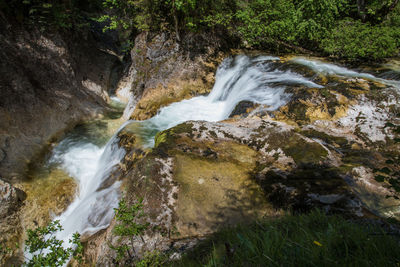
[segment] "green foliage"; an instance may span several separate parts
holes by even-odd
[[[144,233],[148,226],[148,224],[143,224],[137,223],[137,220],[144,216],[142,200],[140,198],[137,202],[130,206],[127,205],[125,200],[123,198],[119,203],[119,207],[115,209],[115,215],[116,219],[119,223],[114,229],[114,233],[119,236],[140,236]]]
[[[296,36],[300,41],[307,42],[317,42],[329,34],[329,32],[335,24],[338,18],[340,18],[344,14],[347,7],[347,0],[333,0],[329,1],[323,0],[304,0],[302,1],[297,1],[296,9],[298,12],[297,17],[298,15],[298,22]]]
[[[278,47],[284,43],[287,47],[298,46],[352,60],[356,59],[371,60],[379,59],[396,54],[400,45],[400,13],[393,0],[377,1],[365,1],[364,6],[349,0],[245,0],[202,0],[132,0],[128,1],[116,0],[103,0],[103,5],[107,12],[98,20],[109,24],[104,29],[130,29],[139,31],[158,31],[167,30],[174,31],[178,37],[181,33],[197,31],[206,32],[212,30],[225,34],[225,38],[238,37],[246,44],[252,47],[265,48]],[[354,33],[355,37],[354,43],[351,37]]]
[[[398,52],[398,39],[396,36],[396,32],[392,28],[385,26],[372,26],[359,21],[347,20],[343,20],[338,25],[331,33],[330,36],[324,39],[321,44],[325,52],[329,53],[331,55],[338,57],[353,59],[373,60],[393,56]]]
[[[227,229],[216,234],[210,239],[204,242],[180,260],[170,264],[174,266],[396,266],[400,260],[400,250],[398,238],[388,235],[380,228],[371,225],[365,226],[352,222],[347,221],[339,216],[327,216],[317,210],[307,215],[291,216],[246,226],[241,226],[231,229]]]
[[[256,45],[269,40],[271,44],[274,40],[279,40],[298,45],[315,48],[315,44],[319,42],[324,37],[328,35],[335,22],[344,12],[347,6],[345,0],[326,1],[324,0],[309,0],[297,1],[285,0],[281,1],[275,0],[253,0],[246,2],[242,2],[236,15],[239,25],[238,29],[244,40],[253,45]]]
[[[141,223],[139,222],[145,215],[143,211],[143,200],[139,199],[135,204],[129,206],[124,198],[122,198],[119,203],[119,207],[115,209],[115,217],[118,224],[115,227],[113,231],[115,235],[120,237],[118,241],[120,244],[123,237],[127,237],[130,241],[130,247],[126,244],[121,244],[117,246],[114,246],[110,244],[110,248],[116,251],[117,255],[116,261],[120,261],[124,259],[128,255],[131,260],[137,257],[134,246],[134,240],[139,238],[143,243],[143,235],[148,228],[149,224],[147,223]]]
[[[400,7],[395,0],[377,0],[361,1],[339,0],[187,0],[72,0],[7,0],[0,2],[0,9],[5,14],[12,14],[17,20],[45,28],[50,27],[74,29],[86,25],[85,16],[88,11],[98,13],[96,20],[104,24],[104,30],[119,30],[124,42],[136,33],[144,31],[170,31],[175,33],[178,41],[186,32],[206,32],[213,31],[223,35],[223,38],[240,38],[244,44],[254,48],[275,48],[284,45],[288,47],[296,46],[338,57],[350,59],[375,60],[395,55],[400,49]]]
[[[165,266],[169,259],[166,254],[161,253],[157,251],[153,251],[145,254],[144,258],[136,262],[135,265],[137,267],[154,267]]]
[[[76,27],[82,27],[87,25],[83,17],[83,12],[89,10],[93,11],[98,9],[100,0],[86,0],[82,1],[74,0],[67,1],[61,0],[15,0],[5,1],[3,0],[0,5],[0,11],[4,11],[9,16],[16,18],[19,22],[30,25],[40,26],[41,29],[52,27],[57,29],[64,28],[70,29]]]
[[[103,0],[102,4],[106,14],[102,15],[100,18],[96,19],[101,22],[108,22],[108,25],[104,27],[104,30],[122,29],[126,30],[131,29],[129,30],[135,29],[141,31],[156,30],[160,30],[165,23],[165,20],[168,16],[168,12],[171,8],[169,1],[155,0],[131,0],[127,1],[123,0]]]
[[[28,238],[25,242],[25,251],[29,252],[32,256],[24,265],[33,267],[46,266],[63,266],[72,256],[79,261],[82,259],[83,246],[80,241],[80,237],[79,233],[73,234],[73,238],[69,241],[76,248],[69,248],[65,249],[63,246],[63,241],[56,238],[55,234],[63,229],[58,220],[52,222],[47,226],[43,227],[39,227],[34,230],[28,229],[27,234]]]
[[[238,31],[244,40],[253,46],[268,43],[272,43],[276,40],[295,41],[295,27],[298,23],[297,21],[298,15],[292,0],[255,0],[253,1],[245,2],[241,3],[240,8],[236,14],[236,18],[238,21]]]

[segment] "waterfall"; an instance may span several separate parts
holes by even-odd
[[[53,153],[52,160],[59,163],[61,167],[79,182],[79,190],[76,198],[64,213],[58,217],[64,229],[58,236],[66,242],[76,230],[83,235],[92,234],[108,226],[114,215],[114,209],[118,204],[120,182],[114,180],[111,174],[123,157],[125,152],[118,145],[117,133],[127,125],[133,123],[138,126],[136,134],[140,135],[145,141],[145,146],[150,147],[154,146],[154,136],[158,132],[190,120],[220,121],[227,118],[239,102],[245,100],[265,105],[270,110],[274,110],[287,103],[290,99],[290,95],[285,91],[289,86],[300,85],[315,88],[323,87],[295,72],[282,68],[286,63],[275,57],[264,56],[254,57],[241,55],[225,59],[220,65],[216,73],[216,80],[211,92],[208,96],[200,96],[174,103],[161,109],[156,116],[145,121],[129,121],[124,124],[103,148],[84,140],[79,141],[66,139],[62,141]],[[380,81],[381,80],[389,84],[393,81],[380,79],[370,74],[360,73],[331,64],[296,57],[292,62],[306,66],[316,72],[320,72],[348,77],[357,77]]]
[[[77,196],[64,213],[57,217],[64,230],[58,234],[58,238],[68,242],[74,232],[78,232],[84,235],[89,235],[107,227],[114,216],[114,209],[118,204],[120,181],[113,181],[112,173],[124,155],[124,150],[118,147],[117,133],[131,122],[139,125],[137,134],[143,135],[146,146],[151,147],[154,143],[154,137],[157,132],[167,129],[185,121],[194,120],[219,121],[227,118],[238,103],[244,100],[267,105],[269,110],[273,110],[283,105],[290,99],[290,95],[285,92],[286,87],[293,84],[299,84],[307,86],[320,88],[321,86],[295,73],[279,70],[276,64],[280,58],[263,56],[251,58],[242,55],[232,58],[228,58],[223,61],[216,73],[216,82],[209,96],[201,96],[175,103],[161,109],[157,115],[150,119],[142,122],[127,121],[109,141],[106,146],[102,148],[86,140],[64,139],[54,151],[51,161],[56,162],[71,176],[75,178],[79,185]]]
[[[78,232],[82,234],[89,235],[107,227],[114,216],[114,210],[118,205],[120,181],[114,181],[112,173],[125,154],[125,151],[117,145],[119,141],[117,134],[130,122],[125,122],[111,138],[106,145],[102,148],[86,141],[88,140],[78,141],[72,138],[67,138],[62,141],[55,150],[51,159],[52,162],[58,162],[61,166],[68,174],[76,179],[79,185],[78,193],[75,199],[69,206],[66,211],[54,220],[59,220],[64,230],[58,233],[57,238],[67,242],[71,238],[73,233]]]
[[[227,58],[220,65],[216,73],[216,80],[211,93],[207,96],[200,96],[172,104],[161,109],[157,115],[150,119],[140,123],[142,128],[146,128],[145,132],[154,133],[143,137],[146,141],[146,146],[150,147],[154,145],[154,135],[158,132],[190,120],[220,121],[228,118],[231,113],[238,103],[245,100],[261,104],[267,105],[269,110],[274,110],[287,103],[291,95],[284,92],[288,86],[296,84],[311,87],[320,88],[323,87],[296,73],[290,71],[279,70],[279,58],[263,56],[251,58],[242,54],[233,58]]]

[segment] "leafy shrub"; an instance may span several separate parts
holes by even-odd
[[[28,238],[25,242],[25,251],[29,252],[33,257],[25,262],[25,266],[31,267],[50,266],[62,266],[72,257],[80,261],[82,256],[83,247],[80,241],[80,237],[79,233],[75,233],[70,241],[75,248],[63,248],[63,240],[59,240],[54,236],[58,231],[62,231],[62,227],[57,220],[44,227],[39,227],[34,230],[28,229],[27,232]]]
[[[119,202],[119,206],[115,210],[115,216],[117,223],[113,231],[115,235],[120,237],[118,241],[120,244],[123,238],[127,238],[130,243],[130,247],[126,244],[121,244],[114,246],[110,244],[110,248],[116,251],[117,255],[116,261],[119,262],[126,258],[127,255],[130,260],[137,260],[137,254],[134,247],[134,243],[135,239],[140,239],[144,244],[143,235],[148,227],[149,223],[139,223],[140,219],[144,217],[145,215],[143,211],[143,201],[144,200],[140,199],[132,205],[128,205],[123,197]]]
[[[396,38],[396,33],[391,27],[383,26],[372,26],[361,22],[348,19],[340,22],[337,27],[335,27],[329,37],[328,37],[323,40],[321,45],[325,52],[333,56],[352,59],[356,59],[373,60],[393,56],[398,52],[398,38]]]
[[[304,44],[306,42],[316,43],[321,41],[326,35],[328,35],[338,18],[340,18],[348,7],[346,0],[332,0],[328,1],[324,0],[305,0],[301,1],[297,1],[296,9],[297,11],[297,19],[298,23],[296,29],[296,36],[297,40]]]
[[[239,9],[236,14],[239,25],[237,29],[243,39],[251,45],[258,45],[273,42],[275,39],[289,41],[295,41],[295,26],[297,23],[296,11],[291,0],[254,0],[256,1],[242,2]]]

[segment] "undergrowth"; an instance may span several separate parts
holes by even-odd
[[[238,226],[234,228],[222,230],[200,244],[178,261],[170,262],[171,266],[399,266],[400,260],[400,245],[398,236],[386,234],[381,227],[347,221],[339,216],[327,216],[319,211],[314,211],[307,215],[289,216],[275,220],[269,220],[245,226]]]

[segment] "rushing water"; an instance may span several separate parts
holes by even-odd
[[[142,122],[129,121],[120,127],[121,129],[128,124],[136,124],[137,132],[144,140],[145,146],[150,147],[154,144],[154,137],[157,132],[174,126],[185,121],[194,120],[219,121],[227,118],[239,102],[246,100],[265,105],[268,110],[275,110],[290,100],[290,94],[286,93],[287,88],[293,85],[300,85],[315,88],[322,88],[322,86],[296,72],[281,67],[286,63],[276,57],[262,56],[252,58],[242,55],[225,59],[217,70],[215,84],[209,96],[200,96],[174,103],[161,109],[157,115],[150,119]],[[73,233],[77,231],[83,234],[91,234],[108,226],[114,214],[113,210],[118,204],[120,182],[114,180],[110,175],[124,156],[124,150],[118,147],[117,131],[105,145],[93,142],[90,138],[68,137],[61,142],[54,150],[50,162],[55,162],[79,183],[79,190],[74,201],[63,214],[56,218],[60,220],[64,230],[58,237],[67,242]],[[392,85],[397,85],[397,82],[376,77],[372,74],[356,72],[342,67],[315,60],[310,60],[303,58],[294,58],[289,62],[307,67],[316,73],[361,78],[383,82]]]

